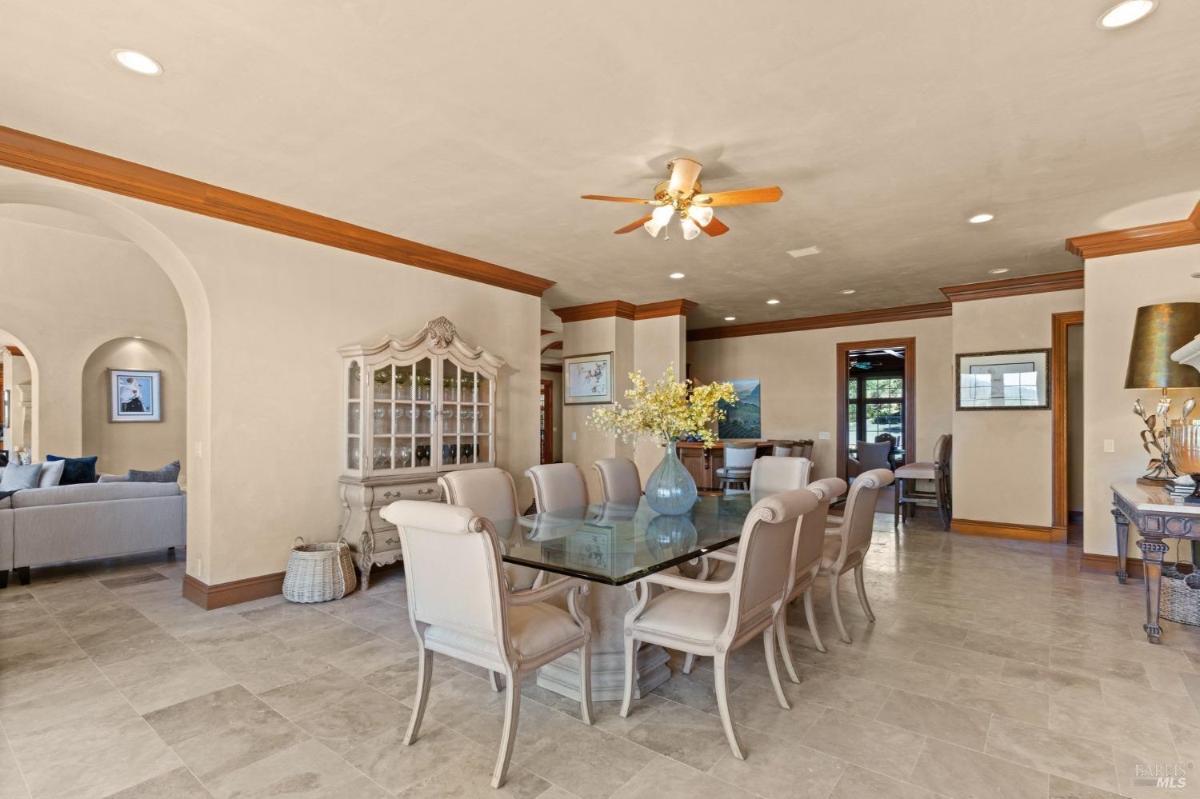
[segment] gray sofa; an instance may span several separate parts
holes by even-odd
[[[30,567],[132,554],[181,546],[186,543],[186,498],[177,483],[105,482],[23,490],[0,501],[0,587],[7,586],[8,570],[15,569],[22,584],[28,584]]]

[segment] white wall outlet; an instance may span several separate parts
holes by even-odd
[[[571,435],[571,440],[576,442],[577,438],[577,432],[572,430]]]
[[[819,440],[830,440],[831,436],[830,432],[819,432],[818,436]]]
[[[1115,439],[1103,439],[1103,453],[1115,453]]]

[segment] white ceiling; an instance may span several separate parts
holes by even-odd
[[[783,318],[939,300],[938,286],[988,279],[988,268],[1009,267],[1011,276],[1076,268],[1079,262],[1063,251],[1064,237],[1103,229],[1127,207],[1143,208],[1170,194],[1181,218],[1200,195],[1200,1],[1161,0],[1158,11],[1132,28],[1106,33],[1094,25],[1107,0],[925,0],[921,2],[697,2],[689,4],[505,2],[158,0],[4,0],[0,42],[0,123],[390,232],[556,280],[545,301],[552,307],[619,298],[636,304],[684,296],[700,303],[691,326]],[[579,201],[582,192],[648,195],[668,156],[694,152],[709,166],[702,178],[708,190],[778,183],[786,192],[780,204],[723,210],[732,232],[719,239],[655,241],[643,232],[617,237],[610,231],[639,215],[636,207]],[[167,72],[153,80],[122,71],[108,57],[115,47],[139,48],[163,62]],[[812,245],[822,253],[795,261],[784,252]],[[986,226],[964,224],[978,210],[997,215]]]

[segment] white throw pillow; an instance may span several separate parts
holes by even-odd
[[[40,464],[41,468],[39,479],[38,487],[42,488],[55,487],[59,485],[67,462],[65,460],[44,462]]]

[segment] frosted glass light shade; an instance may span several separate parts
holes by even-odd
[[[686,218],[681,220],[681,226],[685,240],[691,240],[700,235],[700,228],[691,218]]]
[[[706,227],[711,221],[714,215],[714,211],[711,207],[691,205],[688,210],[688,217],[701,227]]]

